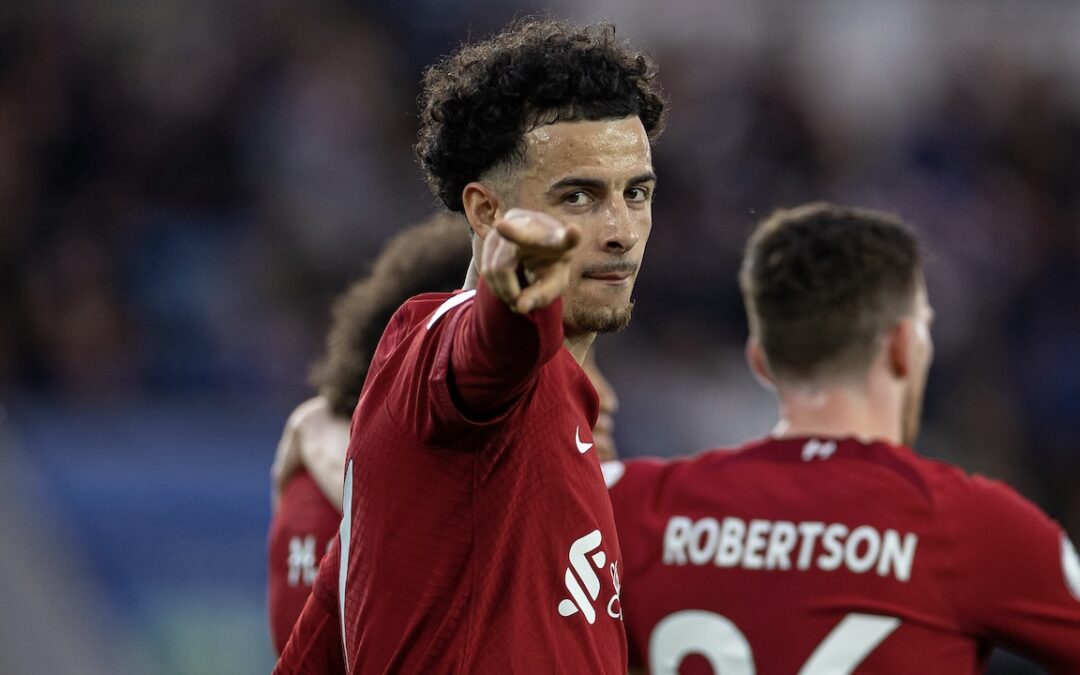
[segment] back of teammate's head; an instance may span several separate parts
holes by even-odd
[[[760,347],[771,378],[779,382],[808,382],[837,377],[859,376],[869,368],[888,330],[913,312],[921,277],[920,248],[914,235],[897,217],[883,212],[818,203],[777,212],[760,223],[747,244],[739,277],[752,337]]]
[[[494,174],[520,165],[525,156],[524,134],[540,126],[569,121],[619,119],[637,115],[651,141],[663,131],[664,104],[655,76],[657,68],[653,60],[617,38],[612,25],[577,26],[548,19],[531,18],[518,21],[486,41],[466,45],[425,72],[420,100],[421,126],[415,149],[431,189],[451,211],[463,211],[462,191],[469,182],[493,179]]]
[[[453,214],[441,213],[405,230],[386,244],[368,275],[356,282],[334,302],[332,324],[327,336],[325,354],[312,370],[311,382],[328,401],[333,413],[350,418],[357,403],[370,361],[387,324],[397,308],[409,298],[424,292],[445,292],[460,288],[471,257],[471,248],[462,217]]]

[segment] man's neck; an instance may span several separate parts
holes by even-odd
[[[572,354],[579,365],[583,364],[589,349],[596,336],[596,333],[583,333],[585,334],[571,336],[567,334],[564,338],[564,345]]]
[[[832,438],[853,437],[864,441],[882,440],[895,444],[901,443],[902,435],[901,407],[898,403],[870,395],[860,387],[840,385],[823,386],[807,385],[784,385],[778,390],[780,420],[772,432],[773,436],[781,438],[804,437],[828,437]]]
[[[475,254],[470,262],[465,280],[462,286],[462,289],[467,290],[473,290],[478,288],[480,276],[479,274]]]

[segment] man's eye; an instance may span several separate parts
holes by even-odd
[[[647,200],[649,196],[649,192],[647,188],[641,187],[635,187],[627,190],[626,193],[627,198],[631,201],[638,202]]]
[[[589,204],[591,200],[588,194],[583,191],[579,191],[570,193],[564,197],[564,203],[573,206],[583,206]]]

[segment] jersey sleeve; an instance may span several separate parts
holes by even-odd
[[[485,282],[481,281],[473,303],[451,322],[445,353],[440,355],[445,367],[435,369],[433,377],[443,380],[454,405],[464,417],[475,420],[484,420],[497,416],[533,384],[542,366],[563,347],[562,298],[524,315],[513,312],[491,292]]]
[[[338,572],[340,564],[340,541],[336,536],[322,561],[313,587],[274,669],[273,675],[346,675],[340,618],[338,610]]]
[[[1080,673],[1080,566],[1075,549],[1061,528],[1035,506],[1008,487],[998,482],[977,478],[972,480],[962,498],[955,503],[958,543],[952,583],[959,619],[966,630],[1012,648],[1031,657],[1055,673]]]
[[[347,675],[340,638],[340,626],[336,613],[329,613],[316,596],[310,595],[289,639],[273,671],[273,675]]]
[[[441,305],[422,307],[415,297],[397,313],[379,343],[357,412],[371,405],[383,405],[391,420],[425,442],[440,446],[459,432],[501,424],[536,381],[543,366],[563,348],[562,299],[524,315],[511,312],[481,280],[478,289],[445,296]],[[354,427],[361,415],[353,414]]]

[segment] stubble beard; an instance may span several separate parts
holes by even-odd
[[[622,330],[629,325],[634,304],[632,300],[626,304],[616,308],[575,303],[571,306],[570,316],[574,326],[583,333],[613,333]]]

